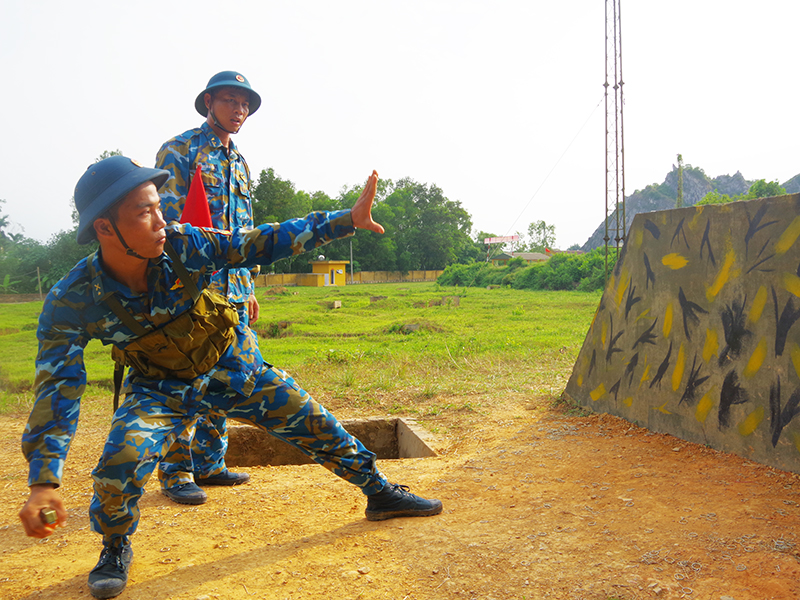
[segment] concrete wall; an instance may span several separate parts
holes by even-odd
[[[800,472],[800,323],[800,193],[768,199],[640,214],[632,222],[625,251],[606,288],[567,387],[567,395],[592,411],[612,413],[656,432],[664,432],[786,470]]]
[[[379,271],[363,271],[354,274],[352,283],[356,284],[365,283],[373,283],[435,281],[444,272],[440,270],[428,270],[426,271],[411,271],[407,273]],[[284,286],[313,285],[309,283],[302,283],[304,276],[310,274],[267,274],[258,276],[256,282],[257,287],[264,287],[280,285]],[[345,275],[346,285],[352,284],[349,271]]]

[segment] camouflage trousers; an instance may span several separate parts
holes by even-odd
[[[177,437],[191,428],[199,415],[226,416],[251,423],[301,450],[315,461],[343,479],[361,488],[365,494],[373,494],[381,490],[388,480],[376,469],[374,454],[365,448],[359,440],[348,434],[334,416],[279,369],[265,367],[251,396],[244,397],[217,381],[211,379],[206,390],[193,401],[183,402],[155,390],[129,394],[114,416],[109,435],[99,462],[92,474],[94,481],[94,494],[90,508],[91,529],[103,535],[106,543],[125,539],[136,531],[139,518],[138,502],[153,471]]]
[[[166,489],[192,482],[196,477],[207,477],[225,472],[227,468],[225,461],[225,456],[228,445],[226,416],[210,415],[199,415],[194,425],[178,436],[159,464],[158,475],[162,488]],[[235,304],[240,322],[249,326],[248,302]]]
[[[195,478],[216,475],[227,470],[225,456],[228,446],[226,417],[217,415],[198,415],[195,423],[178,436],[159,464],[158,475],[162,488],[166,489],[194,481]]]

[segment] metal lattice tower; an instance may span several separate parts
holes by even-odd
[[[605,108],[606,178],[604,239],[605,245],[605,261],[606,281],[608,277],[608,262],[609,246],[612,240],[617,251],[625,242],[626,226],[625,203],[623,101],[622,54],[620,5],[621,0],[605,0]]]

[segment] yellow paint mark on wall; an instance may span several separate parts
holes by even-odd
[[[767,351],[767,345],[766,338],[762,337],[749,359],[747,364],[743,372],[743,375],[748,378],[753,377],[760,369],[763,364]]]
[[[695,414],[696,420],[701,423],[705,422],[710,412],[714,408],[714,403],[712,399],[715,395],[717,389],[713,386],[712,389],[702,397],[697,406]]]
[[[708,363],[712,356],[718,356],[719,344],[718,334],[716,330],[712,329],[706,329],[706,337],[703,350],[703,358],[704,362]]]
[[[766,287],[762,285],[756,294],[747,319],[752,323],[757,323],[761,316],[767,300],[767,292]]]
[[[644,371],[642,376],[640,380],[640,384],[639,386],[641,389],[641,385],[650,380],[649,379],[650,366],[649,364],[645,364]]]
[[[592,401],[596,401],[606,394],[606,390],[602,382],[596,389],[589,393]]]
[[[601,331],[601,342],[602,346],[605,346],[607,340],[608,326],[606,321],[603,321]]]
[[[722,265],[713,285],[709,288],[707,288],[706,294],[708,301],[713,301],[730,278],[731,276],[731,270],[736,258],[734,250],[729,250],[726,255],[723,265]]]
[[[637,316],[636,321],[637,322],[641,319],[645,317],[649,314],[650,310],[651,309],[647,309],[639,315]]]
[[[799,379],[800,377],[800,348],[797,344],[793,344],[791,350],[790,355],[791,353],[791,359]]]
[[[778,254],[783,254],[789,250],[800,236],[800,216],[796,216],[792,222],[783,233],[775,244],[775,252]]]
[[[627,269],[623,269],[620,275],[619,286],[618,286],[615,299],[617,307],[620,307],[624,296],[630,282],[630,278]]]
[[[800,451],[800,434],[796,433],[793,433],[792,436],[794,444],[798,451],[799,453]]]
[[[582,387],[583,381],[583,374],[581,373],[579,373],[577,379],[577,383],[578,387]]]
[[[671,302],[666,306],[664,321],[662,331],[665,338],[669,336],[671,330],[673,318],[673,306]]]
[[[628,397],[623,400],[623,404],[628,407],[632,407],[633,397]]]
[[[748,436],[753,433],[761,422],[763,421],[765,412],[764,407],[758,407],[745,418],[745,420],[740,423],[738,427],[739,431],[742,436]]]
[[[644,233],[644,229],[642,228],[638,228],[634,236],[634,240],[635,248],[641,247],[641,246],[643,242]]]
[[[685,368],[685,355],[684,346],[683,342],[680,346],[672,376],[672,387],[673,391],[677,391],[680,386]]]
[[[699,222],[700,222],[700,218],[702,214],[702,206],[696,207],[696,211],[694,216],[688,224],[688,228],[694,233],[694,231],[697,227]]]
[[[662,259],[662,264],[674,270],[680,269],[684,267],[688,264],[688,259],[681,255],[677,253],[666,254]]]
[[[659,407],[654,407],[654,410],[657,410],[665,414],[674,414],[665,408],[668,401],[667,401]]]
[[[785,289],[796,296],[800,297],[800,277],[794,274],[790,273],[784,273],[783,277],[783,281]]]

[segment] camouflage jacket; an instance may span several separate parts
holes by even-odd
[[[208,124],[204,123],[201,127],[189,130],[165,143],[157,154],[155,167],[170,171],[171,177],[160,191],[163,216],[168,223],[180,221],[191,182],[197,166],[201,165],[201,175],[208,200],[213,226],[218,229],[229,231],[238,228],[252,229],[253,223],[250,190],[251,179],[248,165],[231,140],[227,153],[221,141]],[[252,271],[243,268],[222,270],[213,278],[211,287],[229,298],[232,302],[243,303],[254,290],[253,277],[259,273],[257,265]]]
[[[113,294],[127,311],[147,329],[159,327],[191,308],[191,296],[180,281],[167,254],[150,260],[148,268],[148,293],[137,295],[105,273],[98,253],[79,262],[47,295],[38,326],[39,352],[36,360],[35,403],[23,434],[22,449],[29,463],[29,484],[52,483],[60,485],[64,461],[78,421],[80,399],[85,389],[87,378],[83,355],[85,347],[91,338],[123,348],[137,337],[125,326],[103,300]],[[213,273],[227,266],[251,267],[257,264],[267,265],[279,259],[311,250],[330,241],[354,234],[350,211],[320,212],[274,225],[263,225],[249,231],[243,229],[227,232],[176,224],[166,227],[167,237],[200,289],[208,287]],[[252,392],[258,374],[264,363],[254,332],[247,326],[237,325],[235,339],[212,369],[194,380],[148,380],[131,369],[125,383],[125,393],[163,394],[178,407],[202,395],[211,379],[222,381],[230,388],[246,396]]]

